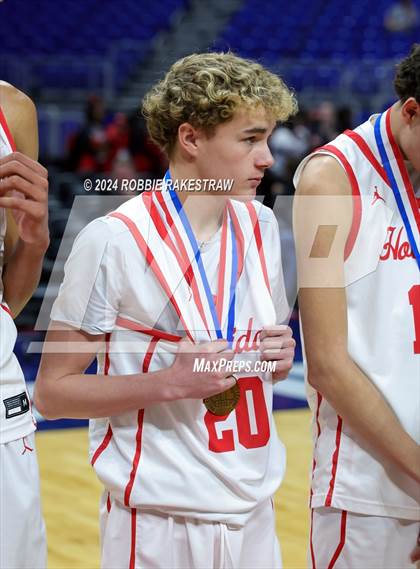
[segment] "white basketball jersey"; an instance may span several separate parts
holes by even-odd
[[[354,197],[353,222],[345,250],[345,266],[348,330],[348,351],[353,360],[381,392],[408,434],[419,443],[420,419],[420,289],[419,270],[408,238],[406,229],[386,172],[383,166],[374,131],[375,116],[353,131],[347,131],[306,158],[299,166],[294,181],[297,186],[301,172],[310,158],[317,154],[326,154],[336,158],[348,174]],[[358,513],[412,519],[419,518],[419,488],[410,478],[385,461],[339,417],[327,401],[307,383],[308,400],[313,414],[314,457],[311,498],[312,507],[329,506]],[[390,110],[380,121],[384,147],[417,244],[419,240],[419,214],[415,194],[407,172],[407,168],[390,130]]]
[[[277,436],[272,416],[272,388],[271,373],[238,373],[241,396],[237,408],[227,416],[218,417],[208,412],[201,400],[181,400],[153,405],[145,409],[105,419],[92,420],[90,424],[91,460],[99,477],[113,498],[126,506],[207,520],[243,524],[252,510],[275,492],[283,476],[285,465],[285,451]],[[99,372],[111,375],[153,372],[168,367],[173,363],[178,342],[185,332],[195,341],[208,341],[216,338],[199,279],[184,278],[177,261],[178,253],[164,242],[166,231],[172,232],[169,216],[177,217],[169,198],[151,198],[161,225],[152,223],[144,195],[128,201],[109,217],[96,220],[78,236],[65,268],[65,278],[52,311],[52,320],[78,324],[89,333],[108,332],[105,351],[99,359]],[[252,364],[259,359],[258,345],[261,326],[274,324],[286,318],[288,310],[282,277],[278,226],[272,212],[257,202],[246,204],[230,201],[230,219],[235,227],[235,245],[227,223],[202,249],[201,254],[224,328],[229,307],[229,281],[234,266],[230,252],[235,249],[238,257],[233,350]],[[192,258],[187,236],[178,218],[175,222],[176,243]],[[77,299],[73,288],[78,287]],[[224,278],[227,284],[219,287]]]
[[[22,371],[13,350],[17,336],[17,331],[8,307],[3,301],[3,290],[2,275],[4,256],[4,241],[6,233],[6,210],[0,207],[0,444],[12,441],[27,435],[34,431],[35,427],[30,408],[30,404]],[[14,149],[14,143],[0,107],[0,158],[10,154]]]

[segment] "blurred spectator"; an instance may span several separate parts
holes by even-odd
[[[150,141],[144,120],[138,116],[138,113],[134,113],[129,119],[130,129],[130,134],[129,149],[134,162],[136,171],[154,177],[162,177],[167,167],[167,159],[157,146]]]
[[[112,121],[106,128],[106,158],[104,166],[104,171],[111,171],[114,166],[114,162],[117,156],[123,151],[126,151],[124,155],[128,155],[128,151],[130,136],[129,126],[127,116],[121,112],[117,112],[114,116]]]
[[[127,117],[126,113],[116,112],[110,121],[106,121],[103,100],[93,95],[88,101],[86,107],[86,124],[69,140],[69,151],[66,164],[68,170],[79,173],[93,172],[98,173],[111,173],[118,178],[137,177],[138,173],[145,177],[161,177],[166,168],[166,159],[158,148],[149,140],[144,123],[137,113]]]
[[[70,141],[67,166],[70,171],[83,172],[100,172],[105,169],[108,147],[107,137],[104,122],[105,113],[104,106],[102,99],[94,95],[89,98],[86,107],[86,124],[79,132],[74,135]]]
[[[290,195],[294,193],[292,179],[297,166],[301,159],[315,148],[321,146],[342,132],[353,127],[352,111],[350,107],[344,106],[337,108],[331,102],[325,101],[308,112],[302,110],[286,124],[280,125],[273,133],[270,140],[270,148],[275,160],[274,165],[266,172],[258,193],[265,196],[264,203],[271,208],[277,195]]]
[[[309,115],[310,119],[310,129],[312,133],[312,147],[314,148],[322,145],[335,138],[339,133],[337,126],[337,121],[336,110],[332,102],[328,101],[324,101],[311,111]]]
[[[404,32],[409,31],[416,27],[418,20],[418,10],[411,0],[399,0],[391,5],[385,14],[384,21],[384,25],[387,30],[391,32]]]
[[[345,106],[341,106],[343,107],[338,108],[336,112],[336,128],[339,133],[343,132],[348,129],[352,129],[354,125],[353,121],[353,117],[352,108]]]
[[[111,177],[118,180],[130,180],[138,178],[138,174],[137,173],[131,156],[129,152],[126,148],[120,148],[117,153],[114,157],[112,164]],[[118,188],[121,189],[121,185],[118,185]]]
[[[309,150],[311,146],[311,133],[307,126],[307,116],[304,111],[300,111],[287,124],[283,124],[276,128],[270,139],[270,148],[276,163],[269,169],[272,175],[280,180],[288,179],[289,171],[288,165],[290,161],[299,161]]]

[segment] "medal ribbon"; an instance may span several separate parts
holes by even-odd
[[[398,148],[393,138],[390,126],[390,109],[386,113],[382,113],[377,119],[374,126],[374,132],[377,145],[379,151],[383,166],[385,170],[392,190],[402,219],[405,226],[408,238],[420,270],[420,253],[416,241],[400,192],[385,146],[381,129],[386,119],[386,131],[396,160],[399,165],[400,170],[409,199],[413,201],[414,195],[414,191],[406,172],[402,157]],[[413,209],[414,216],[419,214]],[[410,191],[413,195],[410,197]]]
[[[201,252],[187,216],[186,215],[178,196],[173,188],[169,169],[165,175],[164,191],[168,191],[173,204],[186,233],[191,246],[196,263],[198,267],[207,302],[212,318],[216,335],[218,339],[223,339],[221,320],[221,314],[219,319],[206,272],[202,260]],[[232,263],[231,278],[229,288],[229,299],[226,338],[231,345],[233,339],[235,315],[235,293],[238,276],[238,262],[237,249],[234,228],[231,220],[229,218],[229,226],[231,235],[232,249]]]
[[[172,240],[166,227],[154,202],[154,193],[150,194],[143,194],[147,209],[157,231],[162,239],[173,253],[191,290],[198,310],[207,332],[210,338],[209,328],[206,318],[191,263],[190,263],[187,252],[174,222],[166,205],[162,196],[162,192],[158,192],[157,196],[157,200],[164,213],[167,223],[173,234],[178,248]]]

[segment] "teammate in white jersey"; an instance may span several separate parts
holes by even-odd
[[[381,115],[375,115],[353,131],[347,131],[305,159],[296,172],[295,226],[299,269],[299,302],[305,347],[309,403],[313,412],[314,451],[311,498],[310,568],[409,568],[420,555],[416,546],[419,529],[420,465],[419,431],[420,427],[420,281],[419,277],[420,101],[420,48],[418,44],[398,68],[394,85],[400,99]]]
[[[47,196],[48,186],[47,171],[36,161],[38,157],[38,143],[36,111],[32,101],[25,95],[7,83],[0,82],[0,567],[9,569],[18,568],[45,568],[47,560],[44,523],[41,514],[38,467],[34,442],[35,425],[30,408],[30,403],[22,371],[13,351],[17,335],[14,320],[31,296],[39,281],[43,258],[49,242]]]
[[[102,567],[236,567],[281,567],[281,557],[276,537],[271,497],[282,479],[285,465],[284,450],[278,439],[271,413],[273,380],[285,379],[292,364],[294,345],[290,328],[282,324],[288,315],[281,265],[278,225],[271,211],[252,199],[265,170],[273,161],[267,142],[277,120],[286,120],[296,109],[295,99],[281,80],[258,64],[228,54],[194,54],[175,63],[163,80],[145,97],[144,110],[151,136],[169,155],[168,188],[133,198],[111,214],[90,224],[77,238],[65,269],[65,277],[52,312],[53,323],[45,343],[60,341],[82,347],[77,353],[43,353],[35,398],[38,408],[47,417],[93,417],[90,426],[91,461],[105,488],[101,512]],[[240,398],[234,411],[215,414],[212,401],[202,401],[231,387]],[[82,373],[99,351],[99,371],[95,378]],[[234,182],[231,193],[217,191],[217,183],[224,180]],[[262,360],[275,363],[273,373],[258,371]],[[232,376],[233,365],[249,364],[249,369]],[[216,371],[209,364],[219,364],[224,358],[229,364]]]

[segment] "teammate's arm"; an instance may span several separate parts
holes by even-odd
[[[89,418],[106,417],[147,407],[153,404],[181,399],[203,399],[232,387],[236,383],[229,372],[222,371],[206,372],[193,372],[193,363],[195,358],[204,358],[211,362],[218,362],[221,358],[233,360],[233,351],[225,351],[228,342],[218,341],[194,344],[187,340],[183,340],[179,343],[177,356],[172,366],[155,372],[126,375],[86,375],[84,372],[94,359],[105,340],[105,335],[95,335],[71,328],[62,323],[52,322],[44,343],[44,350],[35,386],[34,401],[37,408],[44,417],[50,419],[63,417],[72,418]]]
[[[331,157],[315,157],[309,161],[303,172],[298,186],[294,209],[294,223],[298,262],[299,302],[308,367],[308,382],[320,392],[349,426],[381,455],[392,462],[414,479],[420,482],[420,448],[404,429],[382,395],[351,358],[347,350],[347,307],[344,283],[344,248],[351,224],[352,212],[352,200],[349,182],[343,168]],[[308,236],[312,227],[318,228],[314,242],[308,244]]]
[[[38,284],[41,272],[43,258],[49,244],[48,219],[48,177],[47,170],[37,162],[38,156],[38,134],[36,110],[32,101],[17,89],[5,83],[0,83],[0,104],[18,151],[0,159],[0,207],[7,208],[7,228],[5,242],[5,266],[3,275],[4,297],[14,317],[21,311],[31,296]]]

